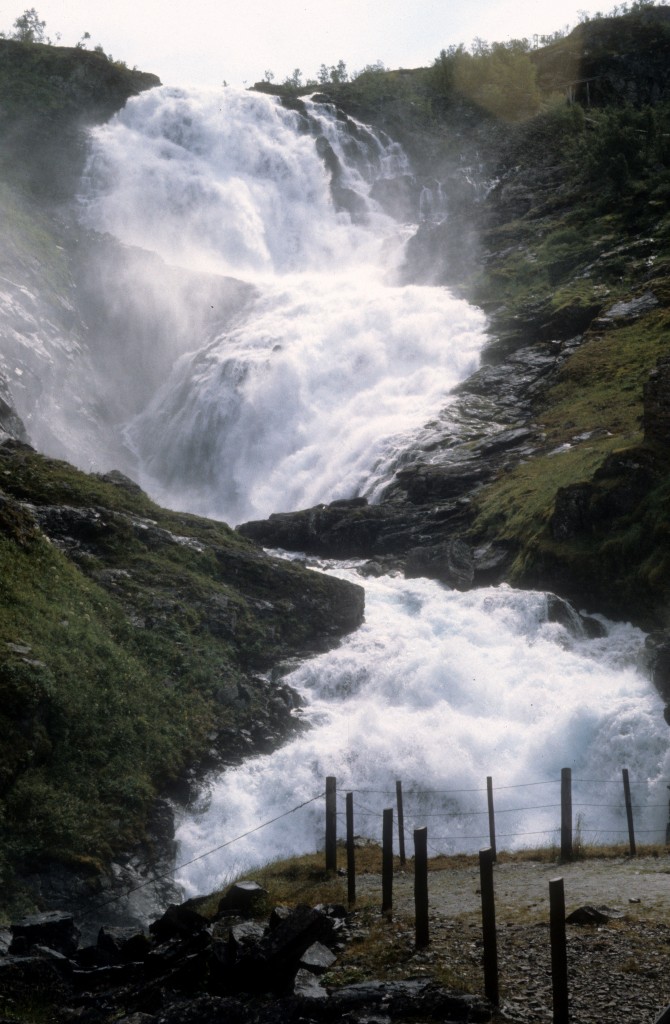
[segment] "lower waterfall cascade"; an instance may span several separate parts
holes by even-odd
[[[473,852],[488,844],[486,777],[493,777],[499,850],[560,845],[560,769],[572,768],[574,814],[583,843],[626,844],[628,836],[621,778],[622,767],[629,768],[638,842],[663,843],[667,818],[667,740],[661,700],[642,671],[643,634],[633,626],[602,621],[604,636],[592,639],[549,619],[547,596],[503,586],[459,593],[434,582],[388,576],[366,582],[366,623],[335,650],[304,663],[285,679],[303,695],[309,730],[274,754],[256,757],[213,780],[198,809],[183,816],[178,831],[180,864],[186,862],[323,793],[326,776],[336,776],[338,792],[338,835],[344,839],[344,792],[353,792],[355,833],[381,841],[382,808],[395,806],[395,780],[402,781],[407,849],[411,856],[412,828],[427,826],[429,854]],[[324,848],[324,802],[323,797],[176,873],[188,896],[222,885],[232,876],[274,859]],[[355,570],[330,565],[331,570],[357,580]]]

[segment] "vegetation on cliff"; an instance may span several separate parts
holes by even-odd
[[[14,441],[0,447],[0,715],[4,740],[0,760],[0,810],[4,827],[0,854],[4,884],[51,858],[75,865],[96,857],[102,864],[143,839],[148,811],[157,794],[184,780],[193,764],[231,762],[244,753],[273,748],[295,727],[293,695],[267,672],[283,658],[323,647],[362,621],[362,590],[284,561],[270,559],[223,524],[161,509],[122,475],[88,476]]]
[[[129,97],[161,83],[157,76],[131,69],[96,50],[90,51],[77,47],[61,47],[39,42],[0,38],[0,175],[23,190],[28,188],[34,196],[63,198],[69,194],[81,171],[85,155],[82,128],[103,122],[121,107]]]
[[[370,70],[352,81],[328,86],[327,94],[348,112],[378,124],[403,141],[424,181],[441,180],[452,200],[445,223],[438,226],[422,225],[410,248],[406,279],[448,284],[489,313],[493,342],[485,358],[496,364],[523,350],[556,353],[556,368],[532,394],[532,425],[542,442],[530,453],[510,454],[494,480],[474,493],[468,538],[476,547],[496,542],[509,550],[504,577],[515,584],[556,590],[584,605],[652,627],[667,626],[670,613],[667,439],[644,437],[643,390],[660,357],[667,356],[670,296],[670,9],[646,1],[622,7],[623,15],[595,18],[537,48],[525,40],[442,51],[431,67],[409,71]],[[579,492],[578,512],[567,515]]]

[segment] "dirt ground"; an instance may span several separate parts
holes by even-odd
[[[500,1002],[496,1020],[550,1024],[553,1020],[549,930],[549,880],[563,877],[567,915],[584,906],[606,908],[613,912],[604,923],[567,925],[570,1024],[653,1024],[661,1010],[670,1004],[670,856],[584,860],[569,864],[526,862],[497,864],[494,870]],[[412,872],[395,874],[393,888],[393,922],[389,924],[389,977],[435,975],[452,979],[467,991],[483,993],[480,874],[476,863],[471,867],[458,867],[428,873],[430,940],[427,950],[416,951],[414,941],[414,881]],[[369,899],[382,892],[379,875],[357,876],[357,895]],[[345,972],[356,968],[356,943],[340,969]]]

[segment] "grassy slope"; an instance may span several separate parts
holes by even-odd
[[[288,655],[323,645],[357,622],[362,607],[357,589],[291,564],[268,559],[224,524],[159,509],[139,490],[76,471],[64,463],[43,458],[27,448],[11,445],[0,448],[0,719],[4,739],[0,759],[0,810],[6,829],[0,851],[6,866],[50,856],[70,862],[93,857],[102,860],[142,839],[146,810],[156,793],[214,745],[223,757],[237,754],[236,737],[243,728],[261,748],[276,723],[286,725],[288,711],[281,696],[254,676]],[[36,527],[34,508],[41,510],[45,529]]]

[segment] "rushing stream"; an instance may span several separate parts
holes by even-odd
[[[131,473],[163,503],[235,522],[338,498],[379,493],[428,421],[448,417],[449,389],[476,368],[487,328],[482,313],[440,288],[398,286],[397,273],[412,226],[392,216],[389,183],[406,181],[410,169],[399,146],[309,100],[302,111],[284,109],[274,98],[226,89],[213,94],[161,88],[132,100],[110,124],[95,131],[80,207],[83,223],[160,257],[128,287],[127,300],[142,316],[141,296],[148,296],[140,338],[163,314],[157,297],[166,263],[208,281],[232,277],[249,288],[235,308],[204,314],[201,286],[163,293],[171,324],[155,341],[156,387],[120,426]],[[626,827],[620,779],[622,766],[630,769],[639,840],[662,841],[667,818],[666,731],[659,700],[642,669],[643,634],[627,625],[607,623],[603,639],[548,621],[546,596],[502,587],[462,594],[430,581],[387,576],[366,582],[366,624],[335,650],[298,666],[288,680],[303,696],[310,729],[274,755],[256,758],[214,780],[200,807],[179,823],[179,862],[189,861],[214,847],[224,847],[178,873],[187,893],[210,889],[239,869],[278,855],[318,849],[323,843],[322,793],[326,775],[336,775],[340,791],[355,790],[356,829],[378,838],[383,808],[392,804],[396,778],[404,783],[407,836],[415,825],[428,825],[430,850],[477,850],[486,840],[485,777],[493,776],[501,846],[522,846],[556,842],[559,770],[573,768],[575,809],[585,839],[624,840]],[[416,204],[417,216],[443,201],[424,192]],[[324,567],[360,582],[355,565]],[[272,826],[256,827],[305,803]]]

